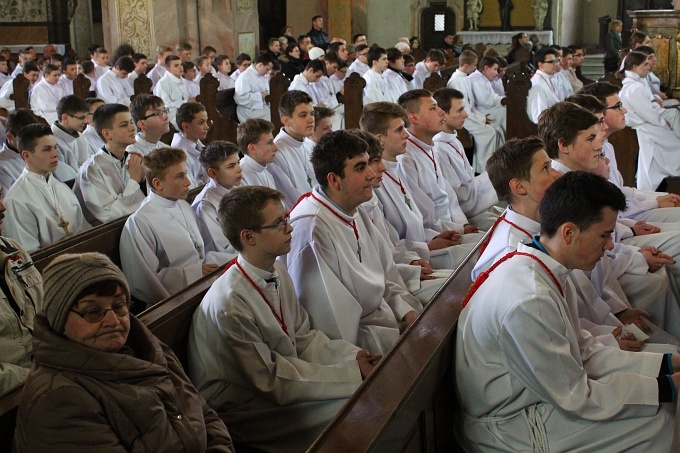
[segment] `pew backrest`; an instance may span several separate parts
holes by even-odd
[[[229,93],[218,92],[219,80],[209,73],[200,79],[200,93],[197,97],[197,102],[201,103],[206,109],[208,118],[214,123],[206,138],[206,143],[218,140],[224,140],[236,143],[236,136],[237,122],[220,114],[218,103],[218,96],[221,103],[224,104],[229,103],[229,95],[231,102],[235,104],[234,97],[234,89],[226,90]]]
[[[264,99],[270,104],[271,120],[275,127],[275,131],[280,129],[283,125],[279,112],[279,107],[282,96],[287,92],[291,82],[288,78],[284,76],[282,72],[279,72],[270,80],[269,84],[270,94]]]
[[[134,95],[130,97],[132,101],[134,98],[141,94],[150,94],[152,90],[153,82],[151,79],[144,74],[141,74],[133,81]]]
[[[77,75],[73,82],[74,95],[83,100],[87,98],[90,90],[91,82],[83,73]]]
[[[423,88],[433,93],[437,90],[443,88],[447,86],[447,80],[445,79],[436,72],[432,72],[429,77],[427,77],[423,83]]]
[[[639,150],[639,146],[636,131],[629,127],[625,127],[624,129],[613,133],[608,139],[614,148],[618,170],[622,175],[625,186],[632,187],[636,187],[636,176]]]
[[[523,138],[537,134],[537,128],[536,124],[532,123],[527,114],[527,99],[528,93],[532,85],[530,78],[525,73],[516,73],[509,79],[506,94],[506,106],[507,110],[506,127],[506,139],[517,138]]]
[[[15,102],[15,109],[24,108],[29,108],[29,91],[30,83],[27,78],[21,75],[19,75],[13,79],[13,87],[14,93],[9,97]]]
[[[345,130],[356,129],[360,127],[359,122],[362,113],[363,105],[363,91],[366,85],[366,81],[357,73],[353,73],[344,80],[344,94],[343,99],[345,107]]]

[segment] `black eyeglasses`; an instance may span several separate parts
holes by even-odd
[[[290,224],[289,223],[290,217],[291,216],[287,215],[281,220],[280,220],[273,224],[256,227],[249,228],[247,229],[255,230],[270,229],[274,228],[278,230],[278,231],[282,231],[285,230],[286,225]]]
[[[84,115],[86,116],[78,116],[70,114],[67,114],[67,115],[80,121],[82,121],[86,120],[89,115],[89,114]]]
[[[550,61],[545,61],[542,63],[547,64],[554,64],[559,62],[559,60],[548,60]]]
[[[168,107],[163,109],[160,109],[155,111],[155,112],[144,117],[142,117],[142,120],[146,120],[147,119],[155,116],[159,116],[168,115],[169,111]]]
[[[619,102],[615,104],[612,106],[608,107],[607,106],[605,110],[610,110],[608,109],[615,110],[623,110],[623,107],[622,102]]]
[[[130,306],[134,303],[130,301],[114,303],[111,308],[106,309],[102,308],[93,308],[81,313],[72,309],[70,311],[75,313],[89,323],[97,323],[104,319],[109,311],[113,311],[116,316],[120,318],[128,314]]]

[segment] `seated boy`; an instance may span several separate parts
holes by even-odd
[[[4,200],[7,210],[5,214],[4,231],[7,237],[17,240],[26,250],[30,251],[50,245],[64,238],[77,234],[90,226],[85,220],[77,199],[68,186],[56,180],[52,175],[59,162],[55,139],[49,126],[40,124],[34,124],[23,127],[18,138],[18,147],[27,166],[21,175],[8,191]]]
[[[30,110],[25,108],[21,108],[15,110],[8,115],[6,123],[6,139],[0,150],[0,184],[4,188],[6,193],[12,185],[19,177],[22,173],[25,167],[25,163],[18,148],[18,139],[19,133],[26,125],[38,123],[38,120]]]
[[[367,58],[367,63],[371,68],[362,75],[366,82],[366,85],[363,92],[363,106],[367,105],[373,102],[377,102],[385,100],[388,96],[387,87],[383,75],[388,66],[387,54],[384,48],[378,47],[370,49]]]
[[[69,95],[60,99],[56,106],[56,109],[59,119],[50,126],[57,142],[57,149],[59,153],[59,160],[70,167],[77,173],[86,160],[90,158],[93,154],[90,149],[89,143],[86,137],[82,134],[87,124],[88,105],[85,101],[73,95]]]
[[[62,90],[65,96],[74,94],[73,85],[74,80],[78,74],[78,67],[75,60],[66,57],[63,61],[61,66],[62,70],[62,74],[59,79],[58,83]]]
[[[250,118],[259,118],[267,120],[271,120],[271,116],[269,104],[265,101],[265,97],[269,94],[269,80],[267,77],[268,72],[272,69],[274,62],[273,58],[266,54],[262,54],[255,60],[255,64],[249,67],[237,77],[235,85],[235,95],[234,99],[237,104],[237,115],[240,122]]]
[[[129,73],[134,72],[135,68],[134,61],[129,56],[123,56],[116,61],[113,68],[111,68],[102,76],[98,78],[96,86],[97,95],[108,104],[118,103],[129,107],[130,102],[130,98],[134,93],[126,81]]]
[[[237,132],[237,143],[240,151],[244,157],[240,160],[240,165],[242,169],[242,178],[241,185],[263,186],[275,189],[275,183],[273,178],[266,166],[274,161],[278,148],[274,141],[273,134],[274,126],[271,122],[260,119],[249,119],[244,122],[239,124]]]
[[[230,77],[231,65],[229,57],[226,55],[220,55],[216,57],[214,63],[217,70],[216,76],[220,83],[218,91],[229,89],[235,87],[235,78]]]
[[[14,92],[13,78],[4,83],[0,90],[0,108],[5,108],[10,114],[15,108],[15,103],[13,98]],[[40,70],[36,63],[28,60],[23,67],[23,72],[16,77],[25,77],[29,82],[31,86],[35,85],[40,75]]]
[[[315,186],[318,182],[316,180],[311,162],[311,156],[314,148],[321,138],[334,130],[335,117],[338,113],[334,110],[326,107],[316,106],[313,111],[314,121],[314,132],[309,136],[304,138],[305,163],[308,172],[312,177],[312,182]]]
[[[220,201],[234,187],[240,184],[242,171],[239,164],[238,147],[231,143],[224,141],[214,141],[203,150],[199,158],[205,172],[210,179],[198,196],[193,200],[192,207],[196,216],[207,254],[211,260],[223,264],[236,257],[237,252],[224,235],[219,221],[218,212]]]
[[[154,95],[137,95],[130,105],[131,115],[138,131],[135,137],[137,141],[126,148],[127,152],[137,152],[143,155],[147,155],[154,149],[169,146],[160,141],[161,137],[168,132],[170,128],[168,110],[165,106],[162,99]]]
[[[285,195],[284,204],[287,209],[291,208],[303,194],[309,192],[313,186],[313,180],[306,164],[306,157],[304,147],[304,138],[312,135],[314,128],[314,121],[312,99],[307,93],[296,90],[285,92],[279,106],[279,112],[284,126],[274,140],[279,150],[276,154],[274,161],[268,168],[273,177],[277,189]]]
[[[176,120],[181,132],[175,133],[172,141],[171,146],[182,149],[187,155],[186,167],[191,184],[190,188],[195,188],[207,182],[208,179],[200,163],[199,158],[202,151],[205,147],[201,141],[205,139],[213,122],[208,119],[207,111],[202,104],[194,102],[188,102],[180,107],[177,111]]]
[[[62,88],[58,83],[61,75],[61,71],[60,67],[52,64],[46,64],[43,71],[43,78],[37,82],[31,91],[30,98],[30,106],[32,110],[36,115],[45,119],[49,125],[53,124],[58,118],[56,107],[58,103],[65,95]]]
[[[308,447],[381,358],[342,340],[331,340],[321,331],[311,329],[309,316],[298,301],[292,281],[284,265],[275,258],[289,252],[292,227],[288,224],[281,193],[269,188],[251,186],[233,189],[220,203],[219,218],[224,234],[240,253],[209,290],[194,315],[189,337],[189,375],[210,406],[215,409],[226,423],[235,441],[249,448],[268,451],[303,451]]]
[[[313,60],[308,62],[303,72],[295,76],[288,88],[289,91],[296,90],[302,91],[308,94],[312,99],[313,106],[319,105],[320,102],[317,98],[314,88],[312,84],[317,82],[324,74],[324,62],[317,60]]]
[[[175,55],[169,55],[166,59],[166,72],[154,87],[153,94],[161,98],[169,110],[170,122],[178,131],[181,129],[176,122],[176,115],[178,108],[189,100],[187,89],[182,77],[183,69],[181,59]]]
[[[198,95],[200,95],[200,87],[197,81],[198,74],[194,63],[190,61],[185,61],[187,62],[182,62],[183,70],[183,76],[184,82],[186,86],[189,98],[189,102],[195,102]]]
[[[132,213],[139,207],[144,199],[140,184],[144,179],[144,169],[142,165],[142,155],[137,153],[126,153],[126,147],[135,142],[135,128],[128,108],[121,104],[104,104],[94,112],[93,121],[97,132],[106,144],[84,163],[78,173],[73,190],[77,195],[87,219],[92,224],[104,223]]]
[[[415,89],[422,89],[425,80],[433,73],[439,73],[439,69],[445,65],[445,57],[443,52],[438,49],[432,49],[428,51],[425,60],[416,64],[413,76],[413,84]]]
[[[134,94],[134,84],[138,77],[143,74],[146,75],[146,71],[148,66],[148,61],[147,56],[141,53],[134,53],[131,57],[133,61],[134,65],[134,71],[130,72],[125,80],[127,84],[127,91]],[[150,92],[146,93],[139,93],[142,94],[150,94]]]
[[[87,138],[89,144],[90,152],[93,155],[106,144],[97,132],[93,122],[94,112],[105,103],[100,99],[91,97],[84,99],[88,106],[87,120],[87,125],[82,134]]]
[[[129,217],[123,230],[120,241],[120,252],[122,268],[130,285],[131,295],[150,306],[174,294],[217,268],[217,264],[204,264],[205,258],[204,245],[194,212],[185,200],[189,190],[190,183],[185,165],[186,157],[183,151],[177,148],[160,148],[153,151],[143,158],[149,193],[138,210]]]

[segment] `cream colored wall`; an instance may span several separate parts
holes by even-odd
[[[367,9],[366,18],[367,28],[366,33],[370,44],[377,43],[382,47],[387,48],[392,47],[400,37],[409,36],[411,28],[410,5],[408,1],[400,0],[366,0]]]
[[[583,3],[582,14],[581,43],[585,45],[597,45],[599,40],[599,27],[598,18],[609,15],[613,20],[616,19],[617,9],[617,2],[614,0],[588,0]]]
[[[311,18],[317,15],[321,15],[325,18],[328,17],[324,0],[287,0],[287,24],[293,27],[296,39],[300,34],[306,34],[311,28]],[[328,33],[328,27],[325,23],[324,30]]]

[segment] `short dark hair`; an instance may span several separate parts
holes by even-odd
[[[569,102],[560,102],[547,109],[540,115],[538,123],[538,134],[545,142],[547,154],[554,159],[558,157],[559,153],[559,143],[568,146],[574,143],[580,131],[586,130],[598,122],[598,118],[592,113],[580,106]]]
[[[582,94],[578,94],[567,97],[564,101],[573,103],[578,105],[593,113],[597,114],[600,113],[604,114],[606,108],[606,104],[594,96],[586,94]]]
[[[255,118],[250,118],[238,125],[237,130],[237,141],[238,147],[242,154],[247,155],[249,154],[248,149],[248,145],[252,143],[257,143],[265,133],[273,133],[275,128],[274,124],[267,120]]]
[[[235,60],[236,65],[239,66],[245,61],[252,61],[252,59],[249,54],[243,53],[239,53],[241,54],[238,54]]]
[[[98,134],[106,143],[106,141],[102,134],[103,129],[112,129],[114,118],[118,113],[128,113],[129,111],[128,107],[122,104],[112,103],[114,104],[104,104],[96,110],[93,116],[93,123]]]
[[[513,139],[509,140],[496,150],[492,154],[487,161],[486,166],[486,170],[499,199],[503,200],[512,205],[512,192],[509,186],[511,180],[517,178],[530,181],[530,173],[533,157],[536,152],[545,148],[544,142],[538,137],[531,136],[523,139]]]
[[[170,55],[168,55],[165,59],[165,65],[168,66],[171,61],[181,61],[181,59],[179,56],[172,54]]]
[[[260,54],[254,62],[255,65],[260,64],[267,65],[272,64],[272,66],[275,62],[275,60],[271,55],[267,54]]]
[[[149,94],[141,94],[133,98],[129,108],[131,115],[135,124],[146,116],[146,111],[151,108],[159,108],[164,105],[164,101],[160,97]]]
[[[269,38],[267,43],[268,47],[271,47],[275,42],[279,42],[279,39],[276,37],[272,37],[270,38]]]
[[[341,178],[345,178],[344,171],[344,167],[347,160],[366,153],[369,145],[362,139],[344,130],[339,130],[327,134],[322,137],[314,148],[311,158],[311,162],[313,167],[315,176],[320,185],[325,188],[328,186],[328,174],[333,173],[337,175]]]
[[[8,115],[5,126],[7,132],[12,134],[12,135],[17,138],[22,129],[28,125],[38,123],[39,121],[32,111],[26,108],[20,108],[16,109]]]
[[[224,196],[220,202],[218,210],[218,219],[224,235],[232,246],[238,251],[242,251],[243,247],[240,237],[241,231],[245,229],[251,229],[257,226],[261,226],[264,221],[262,211],[267,204],[271,201],[276,201],[281,202],[285,196],[282,193],[269,187],[259,186],[245,186],[232,189],[228,194]]]
[[[189,43],[185,41],[181,41],[176,45],[175,50],[176,52],[181,51],[181,50],[186,51],[186,50],[191,51],[193,50],[193,46]]]
[[[643,53],[648,56],[656,53],[653,47],[646,45],[643,46],[640,46],[635,49],[636,53],[637,52]]]
[[[552,55],[556,57],[559,57],[559,53],[554,49],[548,47],[544,47],[537,52],[534,58],[534,62],[537,66],[539,62],[540,63],[544,63],[547,56],[548,55]]]
[[[145,54],[141,53],[133,53],[131,57],[134,63],[139,63],[140,60],[147,59],[148,61],[148,57]]]
[[[30,72],[40,72],[40,69],[37,64],[33,61],[29,61],[23,64],[23,73],[26,74]]]
[[[387,48],[386,52],[388,60],[390,63],[394,63],[397,59],[402,58],[404,54],[399,49],[395,47],[392,47],[388,49]]]
[[[296,107],[301,104],[305,104],[312,103],[313,101],[310,95],[303,91],[297,90],[290,90],[283,94],[280,101],[279,108],[279,113],[281,117],[286,116],[291,117]]]
[[[20,152],[25,151],[32,153],[34,152],[39,139],[48,135],[54,135],[49,125],[41,124],[29,124],[22,128],[18,136],[18,149]]]
[[[600,176],[593,173],[582,171],[573,171],[567,173],[556,180],[546,190],[539,208],[539,214],[541,221],[541,234],[550,238],[556,234],[560,226],[568,222],[574,223],[581,231],[585,231],[595,223],[601,221],[603,217],[603,208],[608,207],[616,211],[622,211],[626,209],[626,200],[624,195],[618,187]]]
[[[322,19],[323,17],[320,15],[315,15],[317,16],[313,16],[312,21],[313,22],[320,18]]]
[[[444,65],[446,60],[444,54],[441,50],[437,49],[430,49],[426,55],[426,59],[430,59],[430,61],[434,61],[439,63],[440,65]]]
[[[57,65],[50,63],[48,63],[44,65],[43,73],[45,74],[49,74],[56,71],[61,71],[61,67]]]
[[[94,64],[91,60],[84,60],[80,62],[83,74],[88,74],[92,73],[95,69]]]
[[[229,157],[239,152],[239,149],[237,145],[227,141],[217,140],[212,142],[199,154],[199,161],[201,165],[206,171],[210,168],[217,170],[222,162],[223,162]]]
[[[365,44],[360,44],[355,47],[355,53],[359,53],[359,52],[369,48],[369,46]]]
[[[476,65],[479,59],[478,55],[474,52],[471,50],[463,50],[459,58],[459,64],[471,65],[475,64]]]
[[[118,67],[120,69],[129,73],[134,72],[135,68],[134,62],[132,58],[128,56],[122,56],[116,60],[114,64],[114,67]]]
[[[370,49],[367,55],[367,63],[369,67],[372,67],[374,61],[378,61],[381,57],[382,55],[386,55],[386,52],[384,48],[376,46]]]
[[[88,113],[89,108],[86,102],[82,99],[74,95],[67,95],[59,100],[57,104],[56,109],[60,123],[63,114],[74,115],[81,113]]]
[[[62,70],[66,70],[67,67],[71,65],[75,65],[77,64],[75,60],[71,58],[64,58],[62,61],[61,66]]]
[[[305,71],[311,69],[312,69],[314,73],[319,72],[325,73],[325,63],[320,60],[316,59],[314,60],[310,60],[305,67]]]
[[[633,49],[637,47],[637,45],[641,44],[646,40],[647,36],[645,33],[639,31],[635,31],[631,36],[629,39],[629,46],[632,50]]]
[[[448,113],[451,108],[451,99],[464,99],[463,93],[458,90],[451,88],[446,87],[438,89],[433,93],[432,97],[436,100],[438,107],[442,109],[444,112]]]
[[[335,115],[335,111],[330,108],[322,106],[314,106],[313,110],[313,114],[315,121],[315,127],[318,126],[320,121],[326,118],[331,118]]]
[[[596,96],[598,99],[606,104],[606,98],[614,95],[619,94],[620,88],[610,83],[606,82],[597,82],[584,86],[580,91],[579,89],[579,94],[586,94]]]
[[[354,43],[362,36],[367,36],[363,33],[358,33],[353,36],[352,41]]]
[[[383,148],[380,142],[377,137],[370,132],[356,129],[353,129],[348,131],[351,134],[355,135],[360,138],[364,140],[368,145],[367,152],[369,156],[369,160],[379,158],[381,157],[383,152]]]
[[[401,95],[398,99],[399,104],[408,114],[418,112],[422,103],[422,98],[431,98],[433,94],[429,91],[424,89],[416,89],[407,91]]]
[[[187,155],[182,149],[175,147],[164,147],[155,149],[143,157],[143,164],[146,174],[146,180],[149,188],[153,187],[152,181],[157,178],[160,180],[164,180],[167,168],[169,167],[186,161]]]
[[[567,47],[563,47],[561,48],[562,52],[562,56],[565,57],[571,54],[572,56],[574,52],[571,48]]]
[[[481,72],[485,67],[492,67],[497,64],[499,64],[498,60],[495,57],[486,55],[488,56],[484,56],[479,60],[478,64],[478,68]]]
[[[181,105],[178,109],[176,113],[176,122],[178,127],[182,130],[182,124],[186,122],[186,123],[190,123],[194,120],[196,115],[201,112],[207,112],[206,108],[201,104],[197,102],[188,102]]]
[[[217,53],[217,50],[212,46],[208,45],[203,48],[202,53],[204,55],[206,55],[212,52]]]
[[[360,120],[360,124],[361,130],[374,134],[387,134],[390,121],[396,118],[400,118],[406,121],[407,113],[401,106],[390,102],[382,101],[368,104],[364,106]]]
[[[88,110],[95,104],[100,103],[104,104],[105,103],[102,99],[94,97],[89,97],[85,99],[85,101],[88,106]]]
[[[193,62],[189,61],[182,61],[182,64],[183,70],[185,73],[190,70],[195,68],[195,66]]]
[[[229,61],[231,64],[231,62],[230,58],[226,55],[219,55],[215,57],[214,61],[214,65],[218,67],[218,66],[222,65],[225,60]]]

